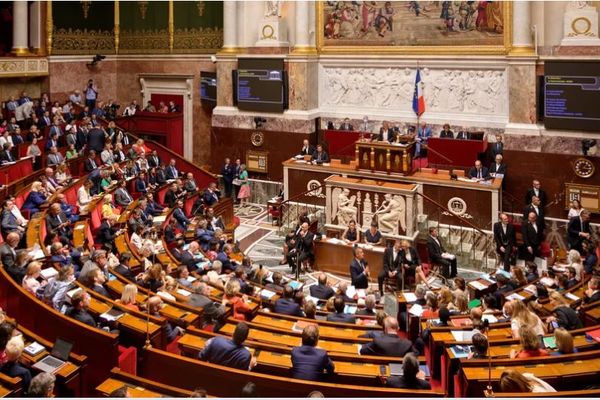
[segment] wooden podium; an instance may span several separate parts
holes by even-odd
[[[410,173],[412,168],[412,155],[414,152],[414,142],[409,142],[405,144],[399,143],[392,143],[376,141],[360,141],[356,143],[355,152],[356,161],[359,170],[369,170],[373,172],[377,171],[380,172],[401,174],[405,175]]]

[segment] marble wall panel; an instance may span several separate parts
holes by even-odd
[[[220,106],[233,107],[233,94],[232,71],[237,68],[237,61],[219,61],[216,68],[217,74],[218,89],[217,92],[217,105]]]
[[[51,98],[61,101],[66,99],[76,89],[81,91],[86,87],[88,79],[94,79],[99,91],[98,99],[102,101],[118,98],[117,93],[117,60],[105,60],[92,67],[86,66],[91,60],[91,58],[80,61],[68,61],[52,60],[49,64],[49,87]]]
[[[288,64],[289,86],[289,108],[293,110],[308,110],[318,107],[318,67],[316,62],[294,62],[290,61]]]
[[[533,124],[537,122],[536,97],[536,83],[535,66],[533,65],[509,65],[508,69],[509,95],[509,119],[511,123]]]
[[[311,133],[315,132],[315,123],[313,119],[308,120],[304,119],[298,119],[263,116],[266,121],[259,130],[266,131],[288,132],[307,133]],[[214,114],[212,117],[212,126],[222,128],[233,128],[255,130],[254,116],[242,115],[220,115]],[[256,111],[256,115],[260,115],[260,113]]]

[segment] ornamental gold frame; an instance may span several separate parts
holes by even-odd
[[[459,45],[455,46],[451,45],[433,46],[377,46],[351,45],[337,46],[325,45],[324,30],[324,1],[318,0],[315,5],[316,35],[316,43],[317,51],[322,54],[359,54],[382,55],[490,55],[508,55],[512,49],[512,18],[513,8],[512,1],[508,0],[503,1],[503,16],[504,20],[503,45],[491,45],[471,46]]]

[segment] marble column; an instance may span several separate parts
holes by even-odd
[[[29,12],[29,19],[30,23],[29,32],[29,42],[35,54],[40,55],[42,51],[44,51],[42,44],[42,31],[43,29],[41,1],[35,1],[30,3]]]
[[[304,0],[299,0],[294,2],[295,8],[295,40],[293,52],[296,53],[314,53],[315,49],[310,45],[310,7],[315,5],[312,1]]]
[[[237,14],[237,1],[227,0],[223,2],[223,45],[222,52],[235,52],[237,47],[237,31],[238,27]]]
[[[511,54],[517,55],[520,54],[528,55],[534,53],[533,35],[531,31],[531,5],[529,1],[518,0],[513,2],[513,33]]]
[[[16,55],[29,55],[28,36],[28,1],[13,1],[13,43],[12,52]]]

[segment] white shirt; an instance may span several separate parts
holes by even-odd
[[[28,220],[23,217],[20,210],[19,209],[15,204],[11,209],[11,212],[15,217],[20,225],[23,226],[27,225],[28,221]]]
[[[143,245],[143,241],[141,237],[135,232],[131,235],[130,241],[135,247],[138,251],[141,250],[141,249]]]
[[[92,198],[89,193],[84,186],[82,186],[78,189],[77,194],[77,198],[78,196],[77,202],[81,212],[87,210],[87,205],[91,202]]]

